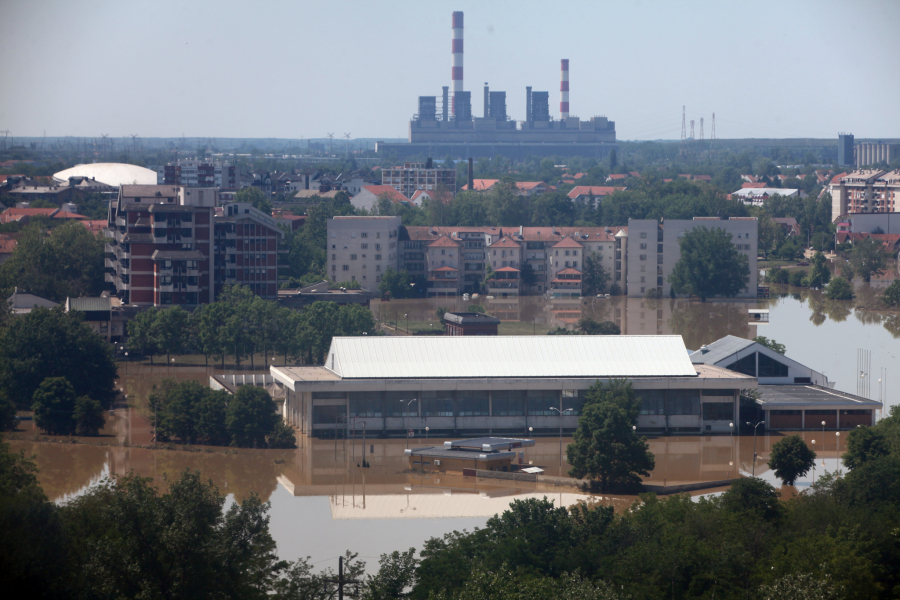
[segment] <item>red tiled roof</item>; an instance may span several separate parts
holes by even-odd
[[[362,188],[377,196],[380,196],[385,193],[394,203],[405,202],[409,201],[405,196],[390,185],[371,185],[367,186],[362,186]]]
[[[571,199],[575,199],[582,195],[590,195],[592,194],[596,197],[608,195],[618,191],[622,191],[626,189],[625,187],[603,186],[577,186],[568,193],[568,197]]]
[[[498,179],[473,179],[473,189],[476,191],[484,191],[488,190],[500,180]],[[469,190],[468,183],[461,188],[463,190]]]
[[[60,210],[60,211],[52,215],[52,219],[70,219],[87,220],[87,217],[74,213],[68,211],[64,211]]]
[[[507,237],[504,237],[499,240],[493,244],[490,245],[490,248],[519,248],[521,244]]]
[[[749,188],[766,188],[767,184],[764,182],[744,182],[741,187],[742,189]]]
[[[640,177],[640,173],[636,171],[632,171],[632,172],[627,173],[633,177]]]
[[[438,199],[438,192],[435,190],[416,190],[413,194],[410,200],[414,201],[420,197],[424,195],[430,198],[434,199]],[[453,197],[452,193],[448,191],[444,191],[442,199],[444,203],[449,203]]]
[[[32,216],[43,215],[50,216],[59,209],[53,208],[18,208],[14,207],[7,209],[2,213],[11,216],[15,215],[22,216]]]
[[[580,275],[583,273],[582,272],[574,268],[565,268],[557,273],[556,275]]]
[[[840,180],[848,174],[844,171],[843,173],[836,175],[831,179],[831,183],[834,184],[840,183]]]
[[[581,172],[580,173],[576,173],[573,177],[575,179],[579,179],[586,176],[588,174]]]
[[[458,269],[448,266],[443,266],[431,270],[434,272],[456,272],[459,270]]]
[[[540,186],[545,186],[544,182],[540,181],[534,182],[515,182],[515,184],[518,189],[529,190],[533,189]]]
[[[673,181],[673,179],[663,179],[663,180],[664,183],[668,183]]]
[[[442,236],[430,244],[429,243],[429,247],[455,247],[460,245],[460,243],[448,236]]]
[[[570,237],[565,237],[559,242],[552,247],[555,248],[582,248],[584,245]]]
[[[17,245],[17,240],[6,236],[0,236],[0,254],[11,254],[14,250]]]
[[[502,272],[520,272],[520,270],[512,267],[502,267],[494,270],[495,273]]]
[[[696,180],[711,182],[712,177],[708,175],[695,175],[692,177]]]
[[[88,230],[96,234],[102,232],[102,230],[106,228],[107,224],[107,220],[83,220],[79,222],[84,225]]]
[[[608,176],[608,179],[615,180],[625,179],[629,175],[625,174],[612,174]]]

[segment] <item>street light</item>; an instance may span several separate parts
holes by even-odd
[[[407,430],[406,435],[405,433],[406,439],[406,444],[407,450],[409,447],[409,440],[408,417],[409,407],[412,402],[416,402],[418,398],[414,398],[408,401],[402,400],[399,401],[401,404],[406,403],[407,408],[404,412],[405,423]]]
[[[815,483],[815,461],[813,461],[812,470],[813,468],[813,483]],[[813,448],[812,449],[814,453],[815,451],[815,443],[816,443],[815,439],[812,439],[811,442]]]
[[[822,424],[823,436],[823,468],[826,464],[825,462],[824,451],[825,451],[824,447],[825,441],[824,443],[825,435],[825,427],[826,423],[824,420],[820,423]]]
[[[835,433],[836,439],[836,458],[838,462],[838,467],[840,464],[839,441],[840,435],[840,431],[836,431]]]
[[[747,426],[752,426],[754,429],[754,448],[753,457],[752,476],[755,477],[755,466],[757,458],[756,445],[756,435],[758,426],[764,423],[764,421],[761,421],[754,425],[750,422],[746,422]]]
[[[429,429],[429,427],[427,426],[425,427],[426,435],[426,444],[427,444]]]
[[[406,320],[406,329],[407,335],[409,334],[409,330],[408,321],[409,323],[408,317],[408,313],[405,313],[404,316]]]
[[[560,478],[562,475],[562,447],[561,443],[562,433],[562,421],[561,421],[563,414],[574,410],[573,408],[569,408],[562,410],[558,408],[550,406],[550,410],[558,411],[560,417],[559,426],[559,468]]]

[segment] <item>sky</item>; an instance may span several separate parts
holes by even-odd
[[[306,138],[349,135],[353,138],[405,138],[420,95],[440,95],[442,85],[450,85],[451,12],[465,12],[465,89],[472,91],[474,117],[482,116],[482,85],[507,93],[507,112],[513,119],[524,119],[526,85],[550,93],[551,115],[559,117],[559,59],[570,59],[570,113],[585,119],[601,114],[615,121],[619,140],[679,139],[683,105],[698,137],[701,117],[707,138],[716,113],[716,138],[831,138],[848,131],[858,138],[900,138],[900,0],[607,1],[382,1],[168,0],[2,0],[0,10],[4,31],[0,39],[0,128],[16,136],[88,136]]]

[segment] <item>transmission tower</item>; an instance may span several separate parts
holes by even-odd
[[[699,140],[703,142],[704,136],[704,120],[701,116],[700,122],[699,135]]]
[[[351,137],[351,133],[346,133],[345,132],[344,137],[346,139],[345,148],[347,156],[349,157],[350,152],[349,150],[349,146]]]
[[[329,139],[329,154],[330,154],[334,153],[332,151],[334,134],[332,133],[328,133],[327,136]]]

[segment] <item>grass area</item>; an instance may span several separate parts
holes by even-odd
[[[515,321],[502,321],[499,326],[498,335],[546,335],[550,329],[546,324],[534,324],[529,322]]]
[[[758,261],[758,268],[763,269],[767,269],[777,267],[790,267],[795,266],[798,261],[796,260],[791,260],[774,259],[770,260],[762,260]]]

